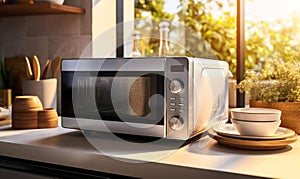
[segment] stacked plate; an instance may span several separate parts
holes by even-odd
[[[232,109],[232,124],[223,124],[219,126],[216,126],[209,130],[209,135],[211,136],[221,144],[228,146],[242,149],[257,150],[266,150],[279,149],[285,147],[289,144],[298,141],[298,135],[292,130],[283,127],[279,127],[281,121],[280,120],[281,111],[277,110],[260,108],[241,108],[239,109]]]
[[[283,127],[279,127],[277,131],[271,136],[267,136],[263,137],[259,136],[253,136],[241,135],[232,124],[225,124],[223,125],[214,127],[208,131],[210,136],[216,140],[220,144],[227,146],[241,149],[254,150],[269,150],[280,149],[286,147],[287,145],[297,141],[298,139],[298,135],[292,130]]]

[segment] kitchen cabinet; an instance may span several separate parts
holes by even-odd
[[[33,15],[37,15],[56,14],[84,14],[85,10],[81,8],[65,5],[61,5],[53,3],[47,2],[36,2],[38,3],[30,4],[16,4],[0,5],[0,17],[11,16],[18,16]]]

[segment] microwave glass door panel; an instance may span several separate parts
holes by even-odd
[[[68,103],[62,104],[62,110],[63,116],[90,119],[95,119],[107,121],[120,121],[145,124],[156,124],[163,125],[164,117],[164,79],[163,72],[140,72],[136,71],[128,72],[119,72],[113,71],[97,72],[73,72],[68,71],[62,72],[63,78],[62,76],[63,81],[62,85],[64,89],[62,96]]]

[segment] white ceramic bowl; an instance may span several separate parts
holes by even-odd
[[[62,5],[64,2],[64,0],[34,0],[34,2],[50,2]]]
[[[281,112],[280,110],[264,108],[234,108],[236,109],[231,109],[231,114],[232,118],[241,120],[250,121],[275,121],[280,120]]]
[[[262,136],[266,137],[267,136],[271,136],[276,132],[280,125],[281,121],[282,120],[270,121],[265,122],[257,121],[244,121],[235,119],[231,119],[232,124],[234,125],[237,130],[241,135],[252,136]]]

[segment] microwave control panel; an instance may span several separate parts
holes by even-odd
[[[188,62],[186,58],[172,59],[174,58],[167,58],[166,61],[165,71],[165,75],[166,103],[166,111],[167,137],[171,139],[181,139],[184,137],[188,137],[188,78]]]

